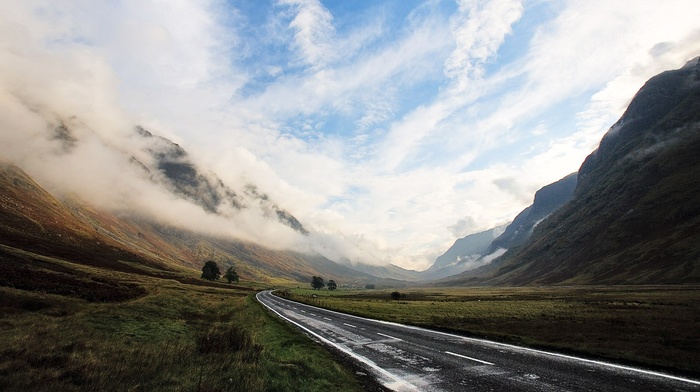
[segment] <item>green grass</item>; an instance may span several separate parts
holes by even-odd
[[[352,371],[338,364],[330,353],[268,313],[255,300],[246,283],[240,286],[183,284],[174,280],[104,270],[43,259],[44,267],[65,278],[57,282],[75,291],[58,290],[64,295],[0,286],[0,390],[5,391],[350,391],[359,391],[364,388]],[[113,286],[139,287],[138,297],[126,299],[120,297],[111,302],[100,302],[82,292],[75,281],[92,277]],[[87,286],[86,290],[103,290]]]
[[[352,290],[318,291],[302,289],[287,290],[288,298],[357,315],[427,327],[449,330],[510,343],[557,350],[624,361],[659,368],[679,370],[696,376],[700,375],[700,286],[609,286],[605,287],[490,288],[451,288],[398,290],[406,296],[397,301],[391,300],[391,290]]]

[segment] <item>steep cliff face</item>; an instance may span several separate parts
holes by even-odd
[[[606,173],[628,160],[636,160],[652,155],[664,147],[664,142],[672,141],[678,137],[688,136],[687,129],[684,133],[681,128],[692,127],[697,115],[697,101],[693,102],[697,96],[697,91],[700,85],[699,57],[689,61],[682,69],[664,72],[649,80],[637,93],[623,115],[610,129],[602,139],[597,150],[586,158],[579,171],[579,183],[577,194],[587,192],[598,183],[604,180]]]
[[[529,240],[520,247],[506,254],[489,280],[493,283],[522,284],[572,283],[601,284],[639,284],[700,282],[700,167],[700,64],[697,58],[678,70],[665,72],[649,80],[636,95],[625,113],[601,140],[600,147],[587,158],[579,170],[578,183],[571,201],[537,226]]]

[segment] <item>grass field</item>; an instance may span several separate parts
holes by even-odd
[[[700,377],[700,286],[609,286],[605,287],[570,287],[402,289],[400,300],[391,300],[391,290],[329,290],[293,289],[280,292],[295,300],[357,315],[420,326],[460,332],[468,335],[526,346],[552,349],[589,356],[607,358],[662,369],[677,370],[696,377]]]
[[[343,391],[359,391],[365,389],[353,371],[338,364],[330,353],[267,313],[253,298],[252,284],[235,286],[223,284],[212,285],[193,276],[179,276],[178,280],[99,269],[16,252],[0,254],[0,269],[5,272],[0,290],[0,391]],[[7,277],[20,265],[32,265],[34,276],[20,275],[14,280]],[[31,279],[42,279],[41,290],[31,291]],[[107,295],[110,290],[120,295]]]
[[[203,281],[190,272],[158,270],[133,264],[117,270],[75,264],[5,247],[0,251],[0,391],[326,391],[358,391],[377,386],[338,362],[336,357],[265,311],[252,295],[263,286],[250,282],[233,285]],[[625,361],[700,375],[700,286],[612,287],[402,289],[400,300],[391,300],[391,290],[286,290],[288,297],[328,308],[381,319],[455,331],[511,343],[550,348]]]

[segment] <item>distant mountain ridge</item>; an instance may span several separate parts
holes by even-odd
[[[655,284],[700,283],[700,58],[695,58],[680,69],[664,72],[650,79],[638,92],[623,115],[601,140],[599,148],[588,156],[578,172],[578,183],[571,200],[537,226],[528,241],[510,250],[490,265],[456,276],[443,284],[501,284],[516,285],[539,284]]]
[[[421,273],[422,278],[428,280],[439,279],[458,274],[467,270],[475,268],[483,264],[478,261],[488,254],[488,250],[491,244],[501,231],[500,227],[488,230],[469,235],[459,239],[442,255],[437,258],[431,267]]]
[[[527,207],[515,217],[513,221],[503,229],[497,228],[474,234],[469,235],[456,241],[443,255],[439,256],[431,267],[422,273],[422,277],[429,280],[446,278],[452,275],[456,275],[489,263],[508,249],[521,244],[529,238],[535,226],[571,199],[577,182],[577,173],[573,173],[563,178],[542,188],[535,193],[533,204]]]
[[[535,226],[571,199],[573,195],[577,182],[577,173],[573,173],[557,181],[542,188],[535,193],[533,204],[522,211],[505,230],[501,235],[492,242],[488,250],[489,255],[499,249],[508,249],[521,244],[529,238]]]

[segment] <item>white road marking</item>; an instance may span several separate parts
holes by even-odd
[[[332,319],[325,317],[323,317],[325,320],[332,321]]]
[[[381,336],[382,336],[399,341],[402,341],[402,339],[398,338],[388,335],[381,333],[376,333]]]
[[[350,324],[346,323],[342,323],[345,325],[353,328],[357,328],[357,326]]]
[[[315,317],[317,317],[317,315],[313,313],[311,313],[309,314]]]
[[[450,355],[466,359],[484,364],[489,365],[494,365],[494,364],[489,362],[466,356],[459,354],[447,351],[445,351],[445,353]]]

